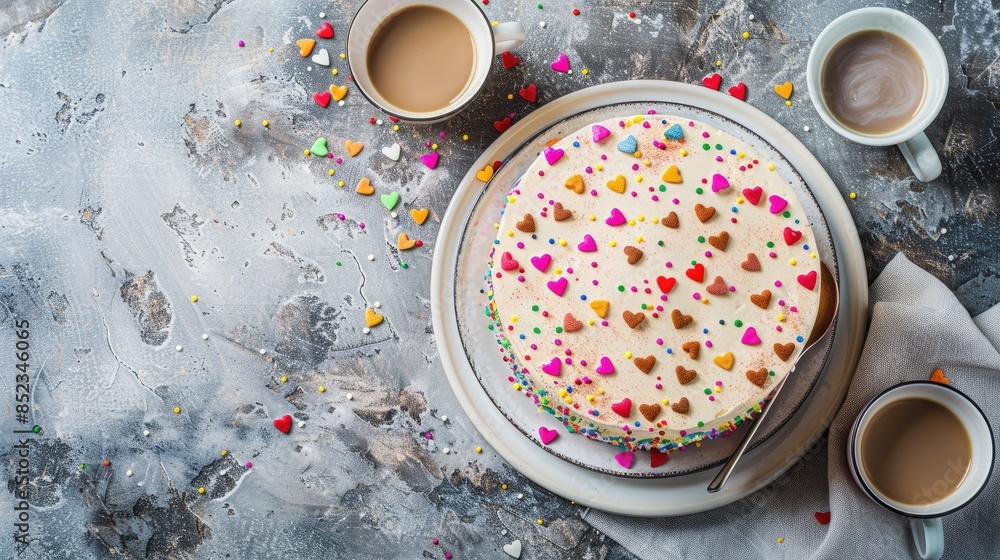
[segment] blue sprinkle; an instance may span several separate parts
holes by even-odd
[[[738,208],[735,206],[734,205],[731,209],[732,212],[734,213],[738,213]]]
[[[574,147],[579,147],[580,145],[579,141],[574,141],[573,144]]]
[[[555,240],[551,238],[547,241],[551,244],[554,244],[555,242]]]
[[[808,244],[804,244],[803,247],[804,250],[809,250],[809,248]]]
[[[523,340],[526,338],[524,334],[523,333],[519,335],[519,337],[522,341]]]
[[[594,409],[593,414],[595,417],[600,415],[600,412]],[[595,434],[594,433],[593,429],[592,431],[591,429],[591,435]]]
[[[634,422],[634,426],[636,427],[640,427],[640,425],[641,425],[639,421],[635,421],[637,422]]]
[[[661,119],[661,124],[665,125],[667,122],[664,118],[662,121]]]
[[[680,125],[675,123],[664,132],[664,136],[669,139],[676,140],[680,140],[683,136],[683,130]]]
[[[736,155],[736,153],[737,153],[735,149],[731,149],[730,152],[731,155]]]
[[[501,242],[499,241],[501,240],[497,239],[495,241],[494,239],[494,244],[497,245]]]
[[[537,239],[537,235],[535,234],[533,234],[531,235],[532,239]]]
[[[637,151],[637,142],[634,136],[630,135],[624,139],[617,144],[616,148],[623,153],[632,154]]]
[[[802,336],[801,335],[796,337],[796,341],[801,343],[804,340]]]
[[[708,334],[708,332],[709,332],[707,328],[704,328],[703,331],[704,334]]]
[[[667,348],[666,352],[669,354],[672,354],[673,353],[672,348]]]
[[[566,389],[568,393],[572,393],[573,391],[573,387],[571,386],[567,386]]]
[[[587,296],[584,294],[580,296],[581,301],[582,300],[585,301],[587,300]]]
[[[800,220],[799,219],[795,219],[794,222],[795,224],[799,224],[800,222]]]

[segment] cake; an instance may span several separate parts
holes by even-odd
[[[550,143],[508,193],[489,260],[487,314],[510,370],[509,383],[569,430],[628,450],[645,449],[666,452],[727,434],[760,408],[771,391],[790,371],[811,333],[820,306],[820,263],[813,232],[794,190],[754,148],[732,135],[691,119],[651,114],[605,120]],[[541,414],[537,420],[545,444],[551,423]]]

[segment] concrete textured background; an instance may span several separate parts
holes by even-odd
[[[219,558],[282,557],[393,558],[501,558],[501,546],[519,537],[526,558],[628,559],[628,552],[581,521],[580,508],[529,483],[483,444],[442,377],[430,322],[429,278],[437,225],[468,166],[497,136],[490,123],[512,112],[522,116],[536,107],[516,96],[516,89],[535,82],[540,104],[589,85],[640,77],[696,83],[720,61],[725,87],[744,80],[750,102],[796,133],[826,167],[848,201],[862,239],[870,279],[899,250],[954,288],[973,314],[1000,300],[1000,63],[1000,6],[985,0],[887,2],[924,22],[943,44],[951,69],[946,107],[927,132],[945,164],[943,177],[929,184],[915,182],[897,149],[856,146],[824,127],[808,100],[804,75],[809,45],[826,23],[865,2],[606,0],[531,2],[493,0],[482,8],[492,20],[521,20],[529,33],[518,67],[505,71],[496,60],[494,78],[472,107],[444,126],[368,124],[378,113],[351,87],[343,105],[322,109],[309,100],[311,92],[347,82],[347,65],[341,58],[347,23],[360,1],[176,0],[13,0],[0,6],[0,375],[4,408],[0,468],[12,503],[18,462],[11,429],[41,425],[30,454],[30,546],[16,545],[11,531],[15,511],[0,506],[0,556],[31,558]],[[15,418],[15,320],[30,320],[30,419],[22,425]],[[299,57],[293,42],[317,29],[323,11],[338,35],[327,42],[338,76]],[[399,191],[398,218],[352,188],[365,175],[380,193]],[[322,135],[345,161],[339,165],[301,153]],[[441,165],[429,171],[417,159],[431,140],[440,143]],[[364,310],[377,302],[386,320],[364,335]],[[284,436],[270,420],[287,413],[305,424]],[[787,79],[797,87],[789,108],[770,89]],[[548,65],[562,51],[569,56],[575,73],[557,74]],[[395,248],[400,231],[425,244],[405,253]],[[420,228],[408,216],[410,208],[429,208],[431,218]],[[367,145],[355,159],[342,154],[345,138]],[[397,163],[378,151],[395,141],[403,151]]]

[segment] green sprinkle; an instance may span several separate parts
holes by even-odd
[[[658,245],[661,247],[663,247],[665,245],[663,240],[659,240],[661,241],[658,241]]]
[[[699,236],[697,239],[699,243],[704,243],[705,241],[705,237],[703,236]]]
[[[532,333],[533,332],[536,334],[540,334],[540,332],[541,332],[539,327],[536,327],[532,329]]]
[[[489,330],[494,330],[494,326],[493,324],[489,324],[488,327]]]
[[[342,266],[342,262],[338,261],[336,262],[336,266]]]
[[[658,187],[660,192],[665,192],[666,190],[666,186],[662,184]]]
[[[647,309],[647,305],[646,303],[642,303],[641,305],[641,309],[645,310]]]
[[[557,334],[558,333],[562,333],[563,331],[563,327],[559,326],[557,326],[555,330]]]
[[[538,10],[539,9],[543,9],[543,4],[539,3],[537,5]]]
[[[35,425],[34,427],[33,425],[32,432],[36,434],[37,434],[41,432],[41,428],[39,425]]]
[[[782,214],[783,217],[788,218],[792,215],[791,214],[789,211],[784,211]]]
[[[620,285],[617,287],[618,291],[623,292],[625,291],[625,287],[624,285]]]
[[[712,394],[712,390],[710,388],[706,388],[705,387],[704,392],[706,395],[710,395]]]
[[[774,371],[770,371],[768,372],[769,376],[774,376],[775,374],[775,372]]]
[[[718,150],[722,150],[723,148],[722,144],[716,144],[715,147]]]
[[[710,144],[706,143],[705,142],[702,146],[703,149],[706,150],[710,150],[711,147]]]
[[[702,421],[698,421],[697,425],[699,426],[697,427],[702,427],[704,426],[704,422]]]
[[[409,265],[408,264],[404,262],[405,263],[401,263],[401,267],[404,269],[408,269],[409,267]]]
[[[700,187],[699,187],[695,189],[695,192],[700,195],[701,194],[703,194],[704,190]]]
[[[734,326],[738,328],[743,326],[743,322],[740,320],[738,319],[733,322]]]
[[[697,262],[696,260],[692,260],[691,262],[690,260],[690,264],[693,266],[694,266],[698,263]]]
[[[539,311],[539,306],[537,305],[532,305],[531,309],[535,312]]]
[[[768,241],[766,245],[768,248],[772,248],[775,246],[773,242],[772,241]]]

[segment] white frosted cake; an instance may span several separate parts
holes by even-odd
[[[511,370],[510,384],[571,431],[627,448],[669,451],[732,431],[747,416],[754,413],[794,364],[813,328],[820,303],[819,260],[812,231],[794,191],[752,147],[729,134],[689,119],[652,114],[602,121],[547,146],[509,193],[489,264],[489,306],[486,310]],[[539,426],[553,424],[539,415]]]

